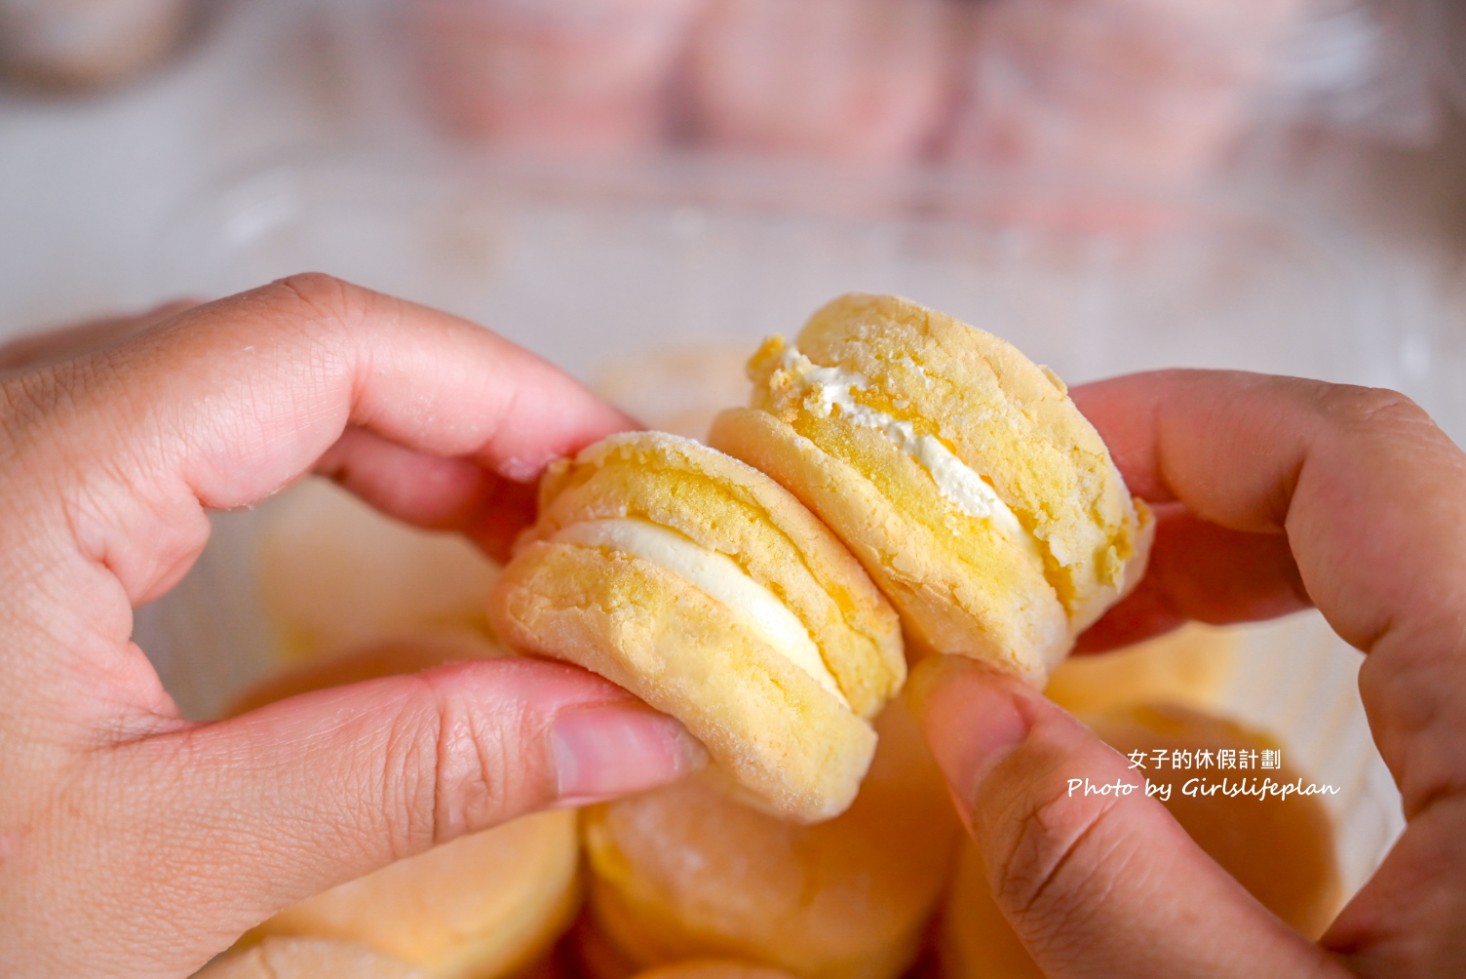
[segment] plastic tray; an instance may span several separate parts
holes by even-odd
[[[694,159],[647,168],[559,169],[510,161],[365,163],[326,158],[274,167],[209,192],[186,207],[163,246],[164,289],[219,294],[311,267],[442,307],[484,323],[589,379],[601,364],[668,347],[752,347],[766,332],[793,332],[819,303],[847,290],[899,292],[1002,334],[1073,382],[1136,369],[1180,365],[1245,368],[1378,384],[1394,383],[1402,339],[1380,325],[1390,322],[1358,255],[1330,229],[1290,218],[1286,209],[1232,200],[1183,201],[964,180],[838,182],[797,168],[728,170]],[[1291,761],[1341,793],[1326,799],[1338,820],[1347,886],[1361,883],[1399,828],[1398,798],[1372,746],[1355,687],[1360,656],[1333,637],[1314,614],[1246,631],[1241,667],[1224,703],[1237,716],[1280,732]],[[172,596],[143,611],[144,642],[187,713],[209,715],[272,661],[251,578],[250,553],[262,511],[220,515],[214,539],[199,566]]]

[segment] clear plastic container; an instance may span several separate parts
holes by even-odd
[[[987,179],[836,179],[823,170],[682,159],[651,167],[530,163],[509,158],[367,160],[337,157],[271,168],[192,200],[164,244],[160,290],[228,291],[311,266],[438,305],[484,323],[586,376],[601,358],[675,342],[751,341],[769,331],[794,330],[822,301],[849,289],[903,293],[1003,335],[1074,382],[1126,370],[1185,365],[1260,369],[1370,384],[1397,384],[1400,346],[1387,290],[1345,230],[1277,201],[1219,197],[1188,199]]]
[[[847,290],[899,292],[1005,336],[1073,382],[1136,369],[1181,365],[1246,368],[1384,385],[1397,382],[1401,338],[1382,325],[1393,322],[1357,255],[1333,229],[1291,218],[1285,208],[1239,201],[1131,200],[1126,212],[1165,216],[1144,226],[1068,220],[1088,198],[1071,190],[981,182],[832,181],[827,172],[723,167],[693,160],[655,168],[560,168],[481,159],[467,165],[409,159],[398,165],[328,158],[271,168],[192,201],[162,246],[160,291],[227,292],[310,267],[450,310],[484,323],[589,379],[602,366],[668,350],[752,348],[768,332],[793,332],[822,301]],[[1360,656],[1331,635],[1317,616],[1305,615],[1246,631],[1242,665],[1224,703],[1240,718],[1279,732],[1292,762],[1341,793],[1328,798],[1340,830],[1346,883],[1360,884],[1399,827],[1397,798],[1371,744],[1354,681]],[[174,594],[142,611],[142,639],[187,713],[207,716],[273,663],[252,564],[269,505],[220,517],[205,557]]]
[[[1435,132],[1427,69],[1415,49],[1423,40],[1414,4],[1374,0],[987,0],[581,0],[535,5],[524,0],[379,0],[365,6],[338,0],[334,22],[349,83],[365,128],[424,139],[564,156],[653,155],[690,147],[724,156],[823,160],[849,167],[888,168],[941,162],[979,175],[1002,169],[1121,180],[1145,187],[1200,183],[1226,172],[1249,137],[1269,140],[1294,126],[1329,128],[1412,144],[1427,142]]]

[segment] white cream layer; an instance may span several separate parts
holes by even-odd
[[[975,518],[990,520],[999,530],[1022,546],[1036,548],[1036,542],[1023,528],[1015,513],[1009,508],[985,479],[948,449],[944,443],[933,435],[916,433],[913,423],[903,421],[855,400],[852,391],[871,387],[870,381],[858,372],[816,365],[792,345],[782,352],[780,364],[798,384],[816,394],[819,414],[827,417],[838,407],[842,416],[857,425],[880,432],[902,451],[919,463],[931,476],[939,491],[961,511]]]
[[[550,537],[550,541],[622,551],[670,570],[734,612],[768,645],[786,657],[849,708],[849,704],[820,656],[819,650],[806,627],[773,592],[753,579],[737,562],[677,532],[635,517],[578,522],[562,528]]]

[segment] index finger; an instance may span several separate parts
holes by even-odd
[[[131,607],[166,591],[192,562],[209,536],[205,509],[249,506],[298,478],[327,456],[332,473],[368,496],[385,498],[399,514],[437,525],[496,526],[482,511],[507,500],[520,523],[531,517],[524,489],[548,461],[631,424],[627,418],[550,364],[474,323],[322,276],[299,276],[190,310],[150,330],[93,354],[0,378],[1,436],[13,463],[0,471],[0,491],[13,518],[0,525],[0,548],[37,570],[26,583],[27,620],[37,624],[37,649],[55,646],[59,628],[72,650],[123,646],[132,632]]]
[[[1221,371],[1166,371],[1111,379],[1074,390],[1075,400],[1104,437],[1132,492],[1154,504],[1181,503],[1196,517],[1232,532],[1284,535],[1306,592],[1338,633],[1355,646],[1369,652],[1388,634],[1427,629],[1459,614],[1466,591],[1466,491],[1466,457],[1421,410],[1399,393],[1292,378]]]
[[[1359,673],[1361,693],[1381,755],[1397,779],[1409,825],[1377,873],[1345,911],[1326,939],[1367,971],[1393,975],[1401,969],[1424,974],[1448,961],[1466,906],[1466,854],[1460,846],[1466,818],[1466,455],[1418,408],[1400,394],[1296,379],[1186,370],[1114,379],[1076,391],[1075,398],[1105,438],[1134,492],[1150,500],[1181,503],[1205,521],[1239,532],[1284,534],[1301,583],[1336,632],[1369,655]]]

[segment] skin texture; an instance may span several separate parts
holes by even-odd
[[[248,938],[304,936],[340,939],[421,968],[437,979],[486,979],[514,974],[542,955],[568,926],[580,904],[577,812],[562,810],[530,814],[482,832],[470,834],[294,904],[261,924]],[[294,695],[374,678],[417,672],[447,663],[504,655],[501,649],[468,634],[451,638],[431,633],[418,637],[381,641],[326,660],[316,660],[274,676],[247,692],[230,713],[235,714]],[[322,969],[316,974],[356,976],[349,968]]]
[[[1238,667],[1239,638],[1235,630],[1191,624],[1103,656],[1087,655],[1069,657],[1054,671],[1043,691],[1046,697],[1078,716],[1117,707],[1147,703],[1171,703],[1204,709],[1215,708]]]
[[[0,636],[0,909],[0,975],[173,977],[188,975],[246,929],[288,904],[438,843],[568,799],[607,798],[661,784],[701,764],[702,752],[682,728],[603,680],[565,665],[499,660],[466,663],[294,697],[225,721],[201,725],[181,717],[132,635],[132,608],[164,593],[186,571],[208,539],[207,509],[245,506],[312,472],[331,476],[386,512],[422,526],[459,530],[498,557],[532,514],[531,482],[545,463],[630,423],[554,368],[475,325],[317,275],[305,275],[182,312],[175,309],[0,356]]]
[[[1092,644],[1102,646],[1163,631],[1189,618],[1218,623],[1265,618],[1314,603],[1341,636],[1366,654],[1359,685],[1377,744],[1401,791],[1407,829],[1381,866],[1315,945],[1264,910],[1200,851],[1155,798],[1067,796],[1064,779],[1082,774],[1097,782],[1134,781],[1128,762],[1059,709],[1011,680],[954,656],[917,668],[909,688],[937,758],[989,867],[988,885],[1038,964],[1056,976],[1457,975],[1466,967],[1466,852],[1459,844],[1466,827],[1466,639],[1466,457],[1417,407],[1398,394],[1287,378],[1187,370],[1121,378],[1076,391],[1076,400],[1105,437],[1132,490],[1158,507],[1159,520],[1150,573],[1133,595],[1096,626]]]

